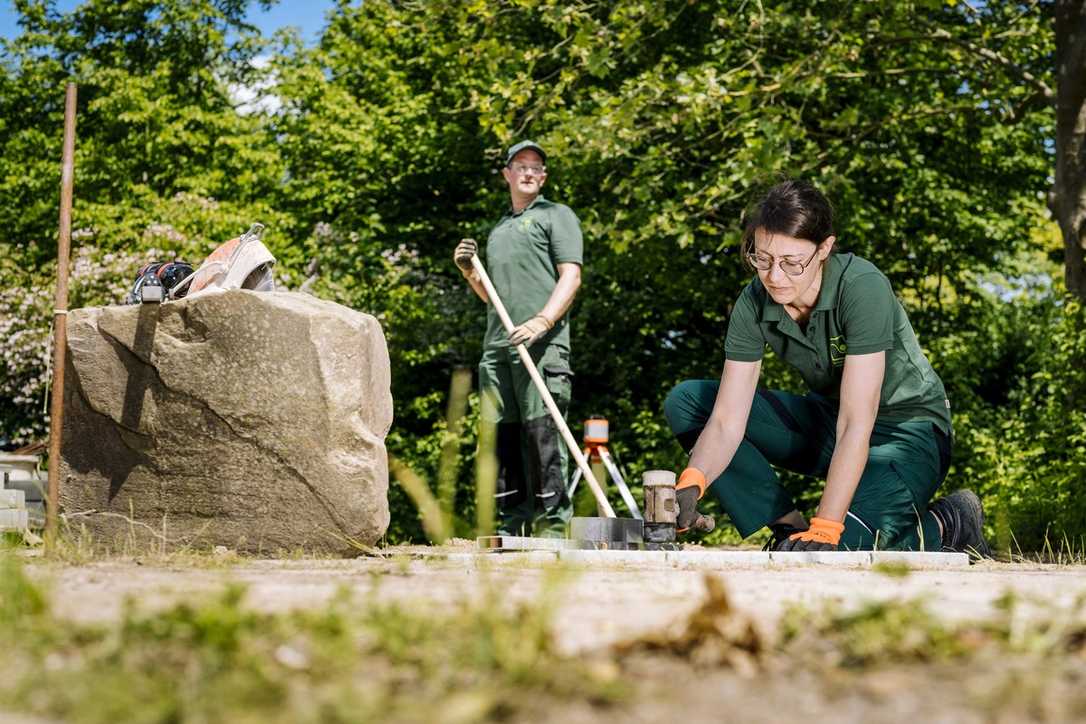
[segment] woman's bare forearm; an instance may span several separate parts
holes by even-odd
[[[738,434],[723,420],[715,420],[711,418],[699,437],[691,453],[688,466],[696,468],[702,472],[710,483],[722,474],[730,464],[743,438],[742,433]]]
[[[839,522],[843,522],[866,466],[868,458],[871,434],[877,417],[881,396],[881,387],[885,372],[885,351],[867,354],[846,356],[841,385],[841,396],[836,429],[836,441],[827,476],[826,484],[816,517]]]
[[[871,427],[863,425],[854,425],[845,428],[837,439],[831,459],[824,491],[816,515],[821,518],[838,522],[843,522],[854,496],[867,462]]]
[[[709,484],[716,479],[729,465],[743,439],[760,373],[761,362],[738,362],[729,360],[725,362],[720,385],[711,415],[692,450],[688,465],[701,471]]]

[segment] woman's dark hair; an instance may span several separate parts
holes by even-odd
[[[762,198],[745,216],[742,250],[744,259],[754,250],[755,229],[762,228],[767,232],[811,241],[818,245],[833,233],[833,209],[827,198],[810,182],[798,180],[788,180],[777,184],[768,190]]]

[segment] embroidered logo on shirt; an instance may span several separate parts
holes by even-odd
[[[843,335],[838,335],[829,339],[830,345],[830,355],[831,361],[834,366],[839,366],[843,365],[847,349],[847,345]]]

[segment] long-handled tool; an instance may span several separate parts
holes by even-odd
[[[576,461],[597,502],[599,508],[607,518],[615,518],[616,514],[593,473],[585,456],[579,447],[531,357],[525,344],[518,344],[516,349],[535,386],[539,392],[552,418],[556,424],[569,451]],[[514,325],[495,289],[480,259],[476,255],[471,258],[471,263],[486,291],[490,302],[494,307],[507,332],[511,335],[514,330]]]

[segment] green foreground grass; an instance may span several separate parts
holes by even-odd
[[[506,610],[495,601],[440,610],[412,610],[402,605],[353,600],[345,590],[319,610],[276,615],[253,612],[244,605],[245,588],[229,585],[218,597],[197,604],[183,603],[158,613],[142,613],[134,602],[128,602],[119,620],[107,625],[81,625],[58,620],[51,611],[49,593],[9,558],[0,563],[0,643],[6,652],[7,675],[0,684],[0,707],[76,722],[150,722],[227,721],[236,722],[475,721],[512,714],[525,695],[573,696],[602,704],[615,701],[623,692],[613,672],[557,657],[551,637],[546,605]]]
[[[839,606],[790,609],[774,635],[768,637],[730,603],[723,581],[708,575],[703,604],[677,625],[586,655],[566,656],[555,646],[553,614],[569,572],[555,570],[542,598],[527,606],[506,606],[495,589],[476,600],[447,605],[380,602],[374,593],[358,599],[345,590],[320,608],[278,614],[258,613],[246,604],[246,589],[231,584],[214,597],[148,613],[130,601],[116,620],[95,625],[70,622],[53,614],[48,587],[16,557],[0,556],[0,645],[4,649],[5,675],[0,678],[0,710],[71,722],[460,722],[549,720],[555,708],[578,706],[605,720],[619,720],[646,694],[644,671],[655,672],[665,693],[675,677],[693,667],[702,675],[722,674],[771,683],[791,676],[797,667],[814,674],[817,687],[833,680],[870,680],[871,673],[891,669],[945,676],[946,669],[995,677],[990,706],[1005,707],[995,696],[1013,686],[1016,709],[1038,720],[1065,720],[1065,713],[1086,710],[1086,600],[1047,614],[1043,604],[1004,597],[990,620],[945,623],[920,601],[873,603],[843,611]],[[1049,716],[1053,697],[1061,699],[1055,715]]]

